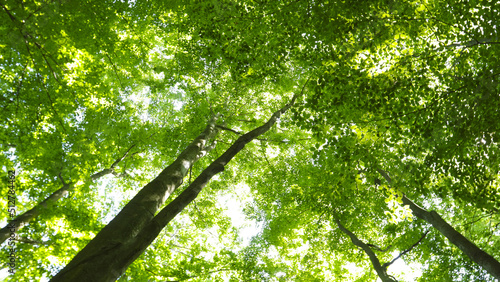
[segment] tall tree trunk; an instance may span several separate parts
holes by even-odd
[[[435,211],[428,211],[416,204],[404,195],[403,196],[402,200],[404,205],[409,205],[410,208],[415,216],[429,223],[443,235],[453,244],[456,246],[472,260],[494,277],[500,280],[500,262],[470,241],[448,223]],[[391,179],[387,173],[380,169],[376,169],[388,182],[390,184],[392,183]]]
[[[428,211],[417,205],[404,195],[402,200],[404,205],[409,205],[414,215],[421,219],[422,219],[429,223],[448,239],[453,244],[456,246],[472,260],[484,269],[494,277],[500,280],[500,263],[493,257],[475,245],[450,225],[435,211]]]
[[[213,162],[175,199],[154,216],[156,210],[152,211],[151,202],[158,197],[158,193],[153,186],[158,178],[145,186],[135,198],[131,200],[119,214],[83,249],[75,257],[72,261],[50,281],[56,282],[61,281],[114,281],[120,277],[131,263],[140,256],[158,235],[165,226],[194,199],[213,176],[224,170],[225,165],[240,151],[244,148],[246,144],[267,131],[274,125],[281,115],[293,105],[298,95],[294,95],[291,101],[281,109],[274,113],[267,123],[241,136],[232,144],[228,150]],[[181,173],[173,170],[170,174],[181,175]],[[139,196],[145,200],[135,200]],[[185,167],[186,171],[190,167]],[[158,205],[153,205],[158,209]]]
[[[118,214],[111,222],[107,225],[72,259],[68,265],[55,276],[51,281],[107,281],[118,278],[123,272],[107,268],[107,265],[114,265],[113,260],[100,260],[99,258],[108,256],[117,252],[121,246],[127,246],[153,218],[157,211],[165,202],[169,195],[173,192],[182,184],[183,180],[192,164],[214,147],[207,144],[218,132],[215,125],[215,119],[211,119],[201,134],[191,142],[175,161],[163,170],[156,178],[141,189]]]
[[[387,268],[386,264],[382,265],[376,255],[367,244],[362,241],[352,232],[343,226],[337,218],[335,220],[340,230],[350,237],[353,244],[361,248],[368,256],[377,274],[383,282],[396,282],[396,280],[387,274]]]
[[[59,176],[64,186],[54,192],[41,202],[36,205],[31,209],[18,216],[14,219],[9,222],[4,228],[0,229],[0,244],[9,238],[12,234],[16,234],[18,230],[25,226],[43,212],[49,203],[53,203],[57,201],[66,195],[70,192],[75,189],[75,183],[65,183],[61,176]],[[114,170],[116,166],[121,161],[127,156],[129,152],[135,145],[132,145],[123,156],[119,158],[112,164],[110,168],[103,169],[103,170],[90,176],[85,182],[94,181],[104,176],[109,174],[113,174],[116,176],[123,176],[123,174],[119,174]]]

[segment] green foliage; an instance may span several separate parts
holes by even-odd
[[[408,208],[400,206],[402,193],[427,209],[434,210],[459,231],[498,260],[500,255],[498,230],[500,202],[499,150],[500,90],[499,78],[500,56],[498,25],[499,2],[487,1],[306,1],[145,1],[23,2],[8,0],[0,4],[0,118],[1,183],[7,183],[7,171],[15,168],[18,214],[30,209],[62,186],[61,180],[74,183],[76,188],[58,202],[47,205],[43,213],[18,232],[18,266],[12,282],[27,277],[40,281],[55,274],[105,225],[136,192],[166,167],[205,126],[210,117],[219,116],[220,129],[215,149],[195,163],[183,183],[189,183],[240,136],[265,122],[275,110],[287,103],[295,92],[305,91],[292,108],[269,132],[248,144],[184,212],[173,221],[142,256],[123,275],[119,281],[245,281],[375,281],[375,274],[366,255],[336,226],[335,216],[365,243],[390,249],[386,252],[374,251],[383,264],[415,244],[430,227],[408,214]],[[447,242],[437,231],[432,231],[401,260],[420,269],[419,281],[492,281],[491,277]],[[221,202],[229,195],[237,195],[238,204],[257,229],[250,242],[245,240],[248,229],[238,225]],[[90,177],[126,156],[114,166],[116,174],[127,173],[129,177],[119,178],[107,176],[91,182]],[[401,280],[409,279],[390,266],[389,273]],[[0,209],[7,210],[7,197],[0,199]],[[386,171],[392,180],[391,184],[377,170]],[[0,190],[5,196],[8,188],[2,184]],[[243,183],[251,188],[238,190]],[[10,218],[3,212],[4,224]]]

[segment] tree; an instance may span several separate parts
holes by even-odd
[[[16,169],[16,208],[21,212],[28,211],[60,188],[60,179],[77,186],[67,195],[48,207],[17,232],[17,276],[52,277],[79,252],[57,279],[105,244],[99,240],[108,241],[108,247],[140,246],[113,270],[102,270],[114,280],[130,265],[119,280],[208,280],[212,279],[317,280],[374,279],[371,262],[359,254],[336,223],[340,223],[365,245],[390,246],[391,252],[376,252],[378,261],[388,261],[420,242],[403,256],[405,263],[421,267],[421,279],[493,280],[490,275],[433,231],[420,241],[428,226],[420,220],[413,220],[409,198],[437,214],[497,262],[499,191],[498,109],[500,105],[498,75],[499,57],[497,19],[498,3],[387,1],[376,0],[353,4],[349,1],[328,3],[300,1],[265,2],[239,1],[190,2],[181,4],[152,1],[119,2],[109,1],[27,3],[8,0],[1,4],[1,58],[2,118],[1,141],[2,179],[6,182],[8,170]],[[189,193],[212,170],[208,168],[231,147],[289,101],[307,77],[310,81],[302,96],[274,126],[245,146],[222,172],[201,191]],[[219,204],[245,183],[251,188],[236,195],[247,198],[245,214],[262,225],[262,231],[247,244],[241,241],[242,233]],[[151,205],[151,214],[141,213],[130,208],[152,189],[168,163],[170,172],[180,172]],[[211,138],[219,144],[202,158],[184,156],[205,149],[185,149],[209,122],[209,117],[218,117]],[[127,171],[131,177],[123,179],[102,178],[96,182],[77,183],[108,168],[135,143],[130,155],[114,167],[120,173]],[[164,233],[155,228],[148,239],[127,241],[133,232],[148,229],[155,219],[163,218]],[[383,184],[378,168],[391,173],[392,185]],[[392,267],[385,274],[404,280]],[[181,201],[183,213],[170,212]],[[125,219],[138,221],[132,228],[124,225]],[[365,271],[347,273],[354,266],[362,267]],[[6,198],[0,202],[4,211],[8,205]],[[26,261],[40,262],[36,269]],[[117,230],[123,237],[110,238]],[[223,242],[221,247],[206,238]],[[118,219],[108,222],[122,209]]]
[[[54,192],[44,200],[40,203],[35,206],[31,209],[18,216],[14,219],[6,226],[0,230],[0,240],[2,243],[9,238],[11,233],[19,231],[19,229],[26,225],[40,214],[47,207],[48,203],[55,202],[57,201],[70,192],[75,189],[75,183],[65,183],[64,179],[59,175],[61,181],[63,185],[62,187]],[[127,174],[125,172],[121,174],[117,173],[114,169],[118,163],[126,157],[128,153],[128,150],[122,157],[118,159],[108,168],[101,171],[91,176],[87,181],[94,181],[106,175],[111,174],[118,176],[124,176]]]
[[[413,202],[404,195],[402,195],[402,203],[409,206],[415,216],[424,220],[429,223],[447,238],[462,251],[472,260],[483,268],[496,278],[500,277],[500,262],[479,248],[473,243],[471,242],[445,221],[439,214],[434,211],[427,211]],[[390,183],[392,183],[391,177],[384,171],[378,168],[378,172]]]
[[[161,174],[142,189],[121,211],[65,268],[54,277],[51,281],[90,280],[96,281],[100,280],[105,281],[115,280],[121,276],[125,270],[151,243],[165,226],[186,206],[195,199],[201,190],[210,180],[213,176],[222,171],[229,161],[251,141],[269,130],[276,122],[294,103],[298,95],[295,95],[290,102],[273,114],[267,123],[241,136],[219,157],[204,170],[185,190],[168,205],[157,214],[157,210],[161,207],[171,193],[178,188],[187,172],[194,162],[212,148],[209,142],[217,131],[215,121],[211,121],[203,133],[186,148],[173,163],[163,170]]]

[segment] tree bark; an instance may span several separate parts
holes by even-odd
[[[192,164],[213,148],[208,143],[215,136],[218,131],[215,126],[215,120],[211,120],[202,133],[196,138],[191,143],[178,157],[175,161],[163,170],[156,178],[141,189],[136,195],[120,212],[110,223],[101,230],[93,240],[72,259],[70,263],[53,278],[53,281],[102,281],[103,277],[118,277],[122,273],[114,273],[102,274],[97,280],[84,278],[87,275],[95,275],[95,270],[89,270],[84,267],[92,264],[98,268],[103,267],[112,261],[102,262],[98,260],[99,257],[111,253],[120,246],[128,245],[154,216],[159,208],[164,204],[169,195],[182,184],[184,178]],[[96,266],[95,261],[99,261]]]
[[[350,237],[353,244],[361,248],[368,256],[377,274],[383,282],[395,282],[397,281],[387,274],[387,270],[380,262],[376,255],[367,244],[362,241],[353,233],[342,225],[338,219],[335,219],[336,223],[340,230]]]
[[[493,257],[481,249],[465,237],[444,220],[436,211],[428,211],[422,208],[403,195],[403,204],[409,206],[415,216],[424,220],[429,223],[448,239],[450,242],[456,246],[472,260],[484,269],[494,277],[500,280],[500,263]]]
[[[416,204],[404,195],[403,196],[402,200],[404,205],[409,205],[410,208],[415,216],[429,223],[443,235],[453,244],[456,246],[472,260],[498,280],[500,280],[500,262],[470,241],[448,223],[435,211],[428,211]],[[388,182],[390,184],[392,183],[391,179],[387,173],[380,169],[376,169]]]
[[[63,186],[59,189],[54,192],[41,202],[36,205],[31,209],[18,216],[14,219],[9,222],[4,228],[0,229],[0,244],[9,238],[12,234],[16,234],[18,230],[25,226],[43,212],[49,203],[53,203],[57,201],[66,195],[70,192],[75,189],[75,183],[66,183],[65,184],[63,180]],[[92,175],[85,181],[94,181],[104,176],[109,174],[113,174],[116,176],[123,176],[123,174],[116,173],[114,169],[117,164],[126,157],[132,146],[123,156],[115,161],[110,168],[104,169],[101,171]]]
[[[59,189],[54,192],[49,196],[31,209],[18,216],[14,219],[9,222],[5,227],[0,230],[0,244],[9,238],[12,234],[16,234],[18,230],[25,226],[32,220],[38,216],[47,206],[51,202],[56,202],[74,188],[74,183],[65,184]]]
[[[241,136],[232,144],[228,150],[213,162],[177,197],[155,216],[152,207],[158,209],[157,200],[155,204],[149,203],[158,196],[158,178],[147,184],[101,232],[60,272],[50,280],[54,282],[61,281],[114,281],[122,275],[130,264],[142,254],[167,224],[191,202],[192,202],[213,176],[222,171],[229,161],[251,141],[271,128],[283,113],[287,111],[294,103],[298,95],[294,95],[291,101],[278,111],[263,125]],[[180,171],[170,171],[174,176],[181,175]],[[189,167],[185,166],[186,172]]]

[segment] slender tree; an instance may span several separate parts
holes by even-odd
[[[4,228],[0,229],[0,243],[2,243],[10,237],[12,233],[15,233],[33,220],[48,207],[48,205],[56,202],[65,196],[76,188],[76,183],[73,182],[69,183],[65,182],[61,175],[58,176],[63,184],[63,186],[51,194],[45,199],[29,210],[19,215],[8,224]],[[102,170],[92,175],[81,184],[84,184],[96,181],[98,179],[107,175],[112,174],[117,177],[127,176],[127,172],[118,173],[115,169],[118,164],[128,155],[130,151],[135,145],[133,145],[119,158],[108,168]]]
[[[435,211],[429,211],[419,206],[412,201],[405,195],[403,193],[402,202],[404,205],[408,205],[415,216],[429,223],[452,243],[456,246],[473,261],[484,269],[497,279],[500,279],[500,262],[480,248],[464,236],[449,224]],[[388,173],[380,169],[376,169],[386,180],[392,186],[392,180],[388,174]]]

